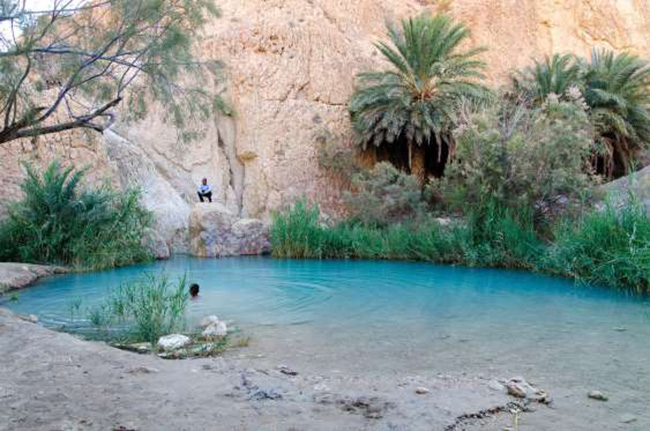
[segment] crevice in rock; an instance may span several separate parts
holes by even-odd
[[[234,192],[236,201],[237,212],[240,216],[243,208],[243,200],[245,173],[245,165],[241,162],[237,156],[236,139],[236,129],[234,121],[232,118],[221,116],[216,119],[216,126],[218,133],[218,146],[222,149],[227,161],[229,172],[229,185]]]

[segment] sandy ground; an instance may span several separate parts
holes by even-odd
[[[516,399],[489,387],[489,379],[479,378],[397,374],[359,377],[349,376],[307,375],[286,365],[295,375],[287,375],[278,367],[256,368],[256,359],[247,357],[245,348],[224,357],[173,361],[118,350],[101,343],[89,342],[24,321],[8,311],[0,309],[0,431],[167,431],[227,430],[232,431],[295,431],[304,430],[351,431],[370,430],[393,431],[488,431],[514,430],[514,416],[507,408]],[[571,402],[561,396],[551,407],[531,403],[531,411],[517,415],[519,431],[566,431],[648,430],[639,418],[616,418],[604,427],[601,417],[610,417],[615,413],[608,410],[607,403],[582,399]],[[505,406],[505,411],[484,416],[477,413]],[[425,387],[431,392],[421,395],[416,393],[417,387]],[[553,388],[547,388],[553,397]]]

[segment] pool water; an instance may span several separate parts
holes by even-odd
[[[648,300],[598,288],[579,286],[569,280],[513,271],[461,268],[420,263],[380,261],[356,261],[280,260],[262,258],[197,259],[179,256],[166,261],[101,272],[64,275],[42,280],[35,286],[20,292],[18,300],[1,303],[18,313],[37,314],[43,324],[55,327],[69,323],[71,304],[80,300],[83,309],[100,303],[113,287],[150,271],[166,274],[173,278],[187,274],[188,281],[201,284],[200,298],[189,302],[188,319],[195,323],[204,316],[214,314],[225,320],[231,320],[253,340],[251,346],[235,354],[258,358],[262,365],[290,364],[302,370],[329,373],[345,372],[363,374],[437,373],[492,377],[526,376],[548,384],[587,390],[596,388],[621,394],[620,401],[639,408],[650,401],[650,309]]]

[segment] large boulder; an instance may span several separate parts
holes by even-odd
[[[204,203],[195,205],[190,214],[189,228],[190,234],[190,252],[193,256],[202,257],[214,257],[264,254],[270,252],[270,246],[268,228],[262,221],[255,219],[240,219],[235,213],[218,203]]]
[[[171,334],[159,338],[157,345],[161,349],[165,351],[170,351],[177,350],[191,344],[191,339],[183,334]]]
[[[0,263],[0,294],[8,290],[20,289],[28,286],[37,281],[39,278],[67,272],[67,269],[62,267],[19,263]]]
[[[606,184],[601,187],[601,191],[608,197],[615,206],[620,206],[625,204],[628,200],[630,190],[646,207],[648,214],[650,214],[650,166],[648,166],[629,177],[624,177]]]

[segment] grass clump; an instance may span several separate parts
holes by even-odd
[[[73,172],[73,168],[63,168],[56,162],[52,162],[41,176],[32,166],[25,165],[26,177],[21,187],[24,195],[23,199],[10,208],[9,217],[0,226],[0,260],[71,265],[78,269],[100,269],[121,266],[151,258],[151,253],[144,239],[152,220],[151,214],[141,205],[139,191],[116,192],[105,186],[97,189],[82,190],[80,186],[85,170]]]
[[[176,283],[172,283],[166,276],[155,276],[151,274],[147,274],[141,278],[131,282],[123,284],[113,292],[109,296],[101,305],[90,309],[88,313],[88,319],[97,330],[100,337],[109,341],[130,342],[130,343],[145,342],[155,345],[160,337],[166,335],[183,331],[186,325],[185,313],[187,302],[187,285],[185,277],[180,278]]]
[[[650,219],[643,204],[632,198],[620,209],[608,202],[604,210],[591,212],[576,221],[566,220],[558,224],[555,231],[555,243],[549,248],[545,264],[550,272],[573,277],[593,283],[601,283],[620,288],[627,288],[639,293],[650,293]]]
[[[643,206],[632,199],[623,207],[618,209],[609,204],[603,211],[593,211],[576,218],[561,218],[551,226],[553,238],[545,238],[537,231],[532,210],[524,207],[516,210],[492,201],[468,211],[465,221],[443,225],[432,219],[414,223],[399,223],[384,227],[359,223],[343,222],[334,226],[320,224],[318,207],[299,202],[289,211],[275,216],[271,231],[273,255],[280,258],[349,258],[411,260],[455,264],[477,267],[491,267],[521,269],[564,276],[591,283],[607,284],[613,287],[643,293],[650,293],[650,221]]]

